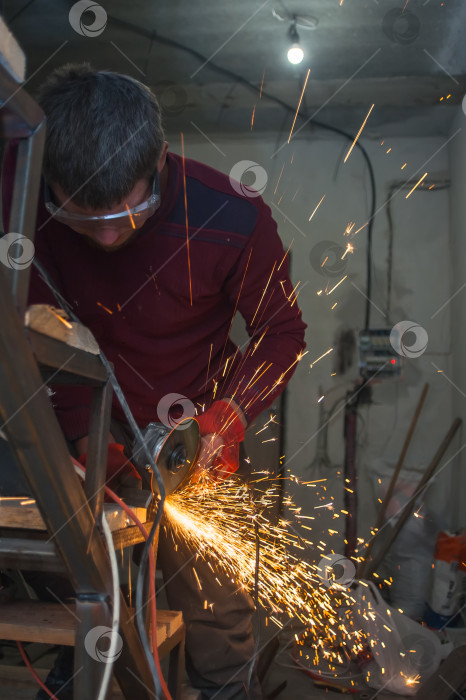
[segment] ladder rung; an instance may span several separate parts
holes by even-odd
[[[40,601],[15,601],[1,606],[0,625],[0,639],[29,642],[40,642],[50,644],[59,644],[74,646],[75,640],[75,631],[77,619],[74,605],[64,605],[53,603],[44,603]],[[159,646],[168,641],[183,625],[181,612],[175,611],[157,610],[157,642]]]
[[[65,573],[66,569],[61,559],[58,555],[53,542],[23,538],[10,538],[0,537],[0,568],[20,569],[36,571],[42,571],[58,573]]]

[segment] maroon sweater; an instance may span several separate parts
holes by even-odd
[[[297,365],[288,370],[304,347],[304,326],[288,274],[288,263],[269,208],[260,197],[243,197],[234,191],[227,176],[195,161],[185,159],[192,301],[190,291],[182,164],[179,156],[168,154],[168,184],[159,210],[152,216],[128,246],[110,253],[92,246],[86,238],[48,217],[41,198],[38,210],[36,255],[84,325],[89,327],[111,363],[139,426],[158,420],[157,407],[161,398],[170,393],[183,394],[198,406],[211,404],[214,397],[233,396],[251,421],[280,394]],[[72,441],[88,433],[90,390],[84,387],[57,387],[53,401],[65,435]],[[244,317],[251,340],[246,348],[238,349],[228,337],[235,308]],[[4,165],[4,219],[8,221],[14,166],[14,149],[8,150]],[[34,268],[31,276],[30,303],[57,303]],[[113,416],[124,420],[124,413],[114,397]]]

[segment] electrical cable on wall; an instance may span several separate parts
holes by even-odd
[[[388,252],[387,275],[387,286],[386,295],[387,299],[386,306],[386,318],[390,323],[391,303],[392,280],[393,260],[393,251],[394,233],[393,218],[391,208],[391,202],[396,193],[404,189],[411,189],[417,182],[417,180],[410,180],[406,181],[397,181],[391,182],[388,186],[388,196],[385,205],[389,231]],[[433,180],[424,180],[424,187],[417,189],[417,192],[434,192],[444,190],[450,188],[450,180],[437,181]]]

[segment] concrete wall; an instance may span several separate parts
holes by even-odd
[[[303,283],[299,300],[307,326],[307,353],[289,384],[286,436],[287,467],[305,479],[328,477],[328,490],[321,496],[335,495],[339,503],[342,490],[340,467],[343,459],[342,410],[336,414],[329,431],[329,455],[334,466],[323,473],[310,467],[316,452],[320,385],[326,409],[344,395],[358,375],[357,361],[344,376],[333,376],[336,350],[311,368],[309,364],[332,346],[341,329],[360,329],[364,326],[366,229],[362,230],[352,241],[356,247],[341,275],[326,279],[310,263],[310,253],[316,244],[327,239],[346,246],[344,231],[350,222],[355,222],[354,231],[367,222],[369,209],[369,174],[360,153],[355,149],[345,165],[342,160],[349,146],[342,138],[298,137],[287,146],[281,147],[287,137],[276,140],[267,135],[252,134],[241,138],[210,134],[206,137],[185,136],[185,155],[229,173],[233,165],[244,158],[256,162],[265,169],[268,179],[263,195],[272,208],[285,248],[292,242],[292,281]],[[430,179],[444,180],[448,175],[448,149],[441,138],[405,139],[389,138],[381,146],[381,140],[364,140],[376,172],[378,213],[374,225],[373,294],[371,327],[390,327],[402,320],[415,321],[428,331],[428,349],[421,357],[407,361],[403,378],[397,381],[386,381],[373,387],[373,405],[361,407],[358,459],[361,532],[364,536],[375,519],[375,497],[370,484],[370,473],[377,458],[395,463],[424,383],[430,382],[430,392],[406,464],[420,470],[430,461],[452,419],[452,388],[446,377],[451,375],[450,305],[437,312],[451,294],[451,272],[448,191],[415,192],[406,200],[407,191],[397,194],[392,201],[394,232],[392,301],[390,318],[385,318],[388,230],[384,204],[391,181],[422,176],[428,170]],[[441,526],[449,525],[450,506],[458,496],[451,489],[451,466],[444,469],[433,490],[433,507]],[[293,496],[309,512],[319,503],[315,490],[300,488]],[[316,294],[329,283],[328,290],[347,273],[348,277],[330,296]],[[311,222],[309,216],[325,193],[325,198]],[[180,153],[179,135],[169,147]],[[322,516],[319,521],[324,532],[328,524]],[[443,377],[436,369],[446,370]]]

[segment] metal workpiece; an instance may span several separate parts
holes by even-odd
[[[171,493],[191,477],[195,469],[200,447],[200,436],[199,425],[195,419],[189,418],[180,422],[172,429],[161,423],[151,422],[142,432],[143,439],[153,459],[161,474],[167,495]],[[153,472],[151,467],[146,461],[142,441],[136,438],[133,447],[133,460],[138,469]],[[156,481],[152,480],[153,491],[158,492]]]

